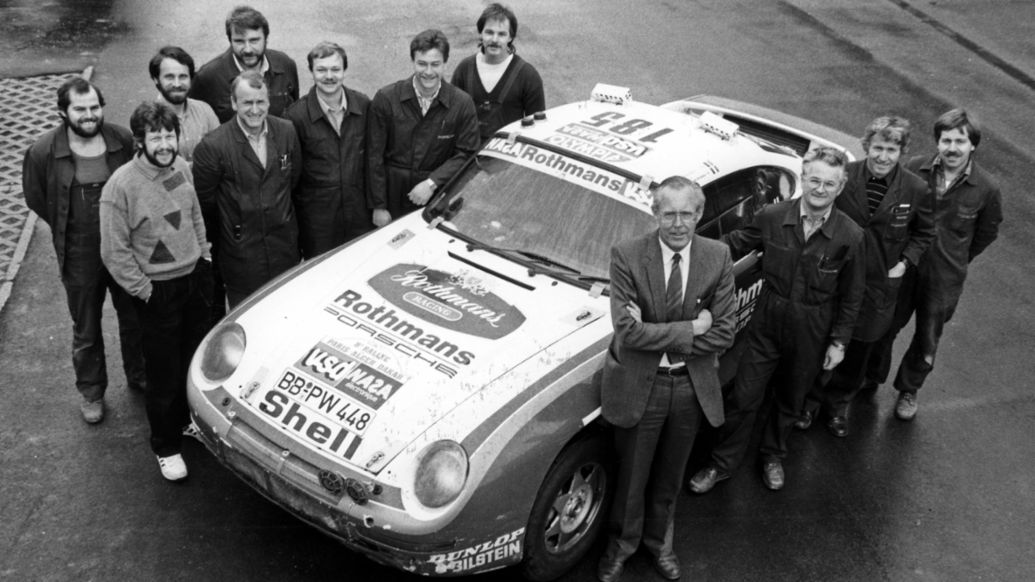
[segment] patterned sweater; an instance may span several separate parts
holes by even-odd
[[[147,300],[152,292],[151,280],[168,280],[190,274],[201,256],[210,260],[209,244],[206,239],[205,229],[190,170],[186,162],[179,155],[170,168],[157,168],[142,155],[137,155],[131,162],[122,166],[112,175],[103,188],[100,204],[101,254],[103,262],[117,283],[134,296]]]

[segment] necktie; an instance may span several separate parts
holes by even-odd
[[[671,271],[667,284],[666,291],[666,322],[672,322],[677,321],[681,318],[682,304],[682,277],[680,265],[681,255],[677,253],[673,255]],[[670,365],[675,365],[685,360],[681,354],[671,353],[667,354]]]

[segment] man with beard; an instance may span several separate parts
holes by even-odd
[[[927,184],[932,196],[937,234],[933,243],[922,257],[916,269],[911,269],[902,285],[895,324],[879,346],[882,361],[871,369],[869,378],[875,385],[885,380],[890,367],[891,351],[895,336],[915,312],[916,316],[914,336],[901,362],[893,385],[899,392],[895,412],[897,419],[910,421],[918,411],[917,393],[934,366],[936,352],[946,323],[952,318],[962,292],[970,262],[985,250],[998,236],[999,226],[1003,219],[1000,189],[997,183],[973,158],[981,139],[981,129],[975,118],[961,107],[947,112],[936,120],[934,128],[937,150],[936,155],[921,155],[910,160],[906,167],[920,176]]]
[[[232,84],[233,106],[238,115],[204,137],[196,149],[193,169],[196,190],[207,225],[213,225],[209,237],[215,244],[216,262],[225,283],[228,303],[232,308],[264,284],[299,262],[298,231],[292,196],[300,177],[302,162],[301,148],[293,126],[289,121],[269,116],[269,97],[263,76],[256,71],[245,71]]]
[[[149,62],[149,71],[151,78],[159,92],[161,101],[170,106],[178,116],[180,123],[178,155],[190,164],[193,158],[193,150],[204,135],[218,127],[220,123],[211,107],[207,103],[188,97],[195,74],[195,64],[193,58],[180,47],[167,46],[160,49]]]
[[[724,235],[723,239],[730,246],[734,259],[762,249],[762,269],[765,283],[747,330],[747,348],[740,359],[732,393],[727,398],[725,420],[711,454],[711,463],[694,475],[688,486],[694,493],[704,493],[735,471],[748,447],[755,419],[764,399],[766,389],[778,368],[787,371],[773,389],[774,403],[766,421],[760,448],[763,485],[774,491],[784,487],[783,459],[788,455],[787,437],[819,372],[833,370],[843,358],[860,309],[864,287],[863,229],[833,205],[845,185],[847,159],[840,150],[821,146],[807,153],[803,164],[801,197],[766,206],[746,228]]]
[[[438,188],[448,180],[479,147],[478,120],[473,102],[467,94],[444,81],[443,74],[449,54],[449,41],[441,31],[432,29],[421,32],[411,40],[410,53],[414,68],[414,75],[379,89],[372,101],[367,127],[369,196],[369,205],[373,210],[373,224],[379,227],[424,205]]]
[[[114,281],[102,263],[100,253],[99,203],[102,187],[112,173],[132,157],[133,143],[129,130],[103,121],[104,98],[100,90],[85,79],[75,78],[64,83],[57,91],[57,106],[64,125],[46,133],[27,151],[23,166],[23,190],[27,205],[49,225],[73,324],[73,363],[77,387],[83,398],[80,408],[85,421],[92,424],[100,422],[104,415],[104,396],[108,382],[101,324],[105,295],[109,291],[117,314],[124,372],[130,389],[143,389],[146,384],[140,332],[131,297]]]
[[[266,48],[269,32],[269,23],[262,13],[248,6],[238,6],[231,11],[225,22],[225,30],[230,46],[225,52],[202,66],[192,84],[189,95],[207,103],[212,107],[221,123],[225,123],[235,115],[231,102],[230,84],[242,71],[256,71],[262,75],[269,92],[269,114],[282,117],[288,106],[299,99],[299,84],[296,65],[292,59],[282,52]]]
[[[286,116],[294,125],[303,149],[303,165],[301,179],[295,200],[299,224],[300,247],[304,258],[311,258],[336,247],[372,229],[371,215],[366,202],[366,143],[365,128],[370,100],[366,95],[342,85],[348,63],[345,49],[335,43],[321,42],[306,56],[315,85],[306,96],[289,107]]]
[[[188,476],[181,454],[181,431],[189,422],[186,393],[187,372],[191,358],[208,329],[209,311],[206,294],[210,288],[210,256],[202,215],[192,182],[189,166],[177,153],[180,137],[180,122],[174,110],[166,104],[145,102],[136,108],[129,121],[138,152],[135,158],[114,173],[104,187],[100,207],[102,260],[118,284],[132,295],[142,328],[148,387],[144,397],[151,431],[150,445],[158,460],[162,475],[169,481],[180,481]]]
[[[466,91],[473,99],[477,107],[481,138],[484,143],[500,128],[509,123],[545,110],[546,106],[542,79],[536,69],[517,55],[514,46],[518,25],[516,16],[509,8],[494,2],[484,10],[476,24],[480,39],[480,52],[461,61],[452,78],[453,85]]]

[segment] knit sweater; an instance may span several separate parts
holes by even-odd
[[[190,170],[186,162],[179,156],[169,168],[157,168],[142,155],[137,155],[133,160],[116,170],[104,186],[100,202],[101,258],[117,283],[132,295],[147,300],[152,292],[152,280],[168,280],[190,274],[201,256],[210,260],[209,244],[206,239],[205,229]]]

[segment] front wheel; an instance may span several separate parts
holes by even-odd
[[[556,459],[544,480],[532,509],[526,533],[526,548],[522,571],[526,578],[534,582],[545,582],[559,577],[579,562],[593,544],[602,529],[612,494],[611,487],[613,468],[604,439],[598,435],[593,438],[582,438],[567,446]]]

